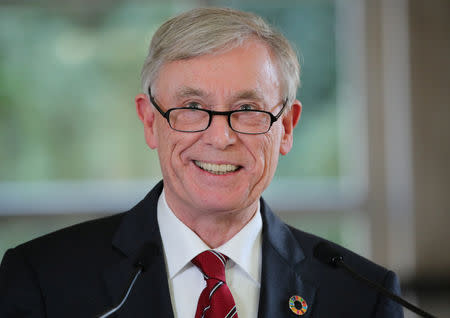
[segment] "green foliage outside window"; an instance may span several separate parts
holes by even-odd
[[[61,4],[44,7],[29,4],[1,6],[0,18],[0,181],[32,181],[110,179],[136,179],[160,176],[156,151],[151,151],[145,144],[142,126],[135,113],[133,98],[140,90],[140,71],[152,33],[165,19],[188,7],[179,8],[173,4],[145,2],[114,2],[109,6],[95,10],[85,7],[65,7]],[[277,7],[269,2],[236,2],[236,7],[262,15],[279,28],[300,49],[302,62],[302,85],[298,97],[304,104],[303,116],[297,129],[294,148],[288,156],[281,158],[277,176],[302,177],[339,176],[337,131],[336,124],[336,70],[334,20],[334,4],[328,1],[281,1]]]

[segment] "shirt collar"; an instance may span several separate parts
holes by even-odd
[[[208,245],[203,242],[199,236],[177,218],[166,202],[164,189],[158,200],[157,217],[164,249],[169,278],[171,279],[191,266],[191,260],[200,253],[209,249]],[[258,284],[260,284],[260,280],[262,227],[262,220],[260,212],[259,201],[257,211],[252,219],[233,237],[227,242],[221,246],[214,249],[228,256],[232,262],[231,266],[236,265],[242,268],[250,278]]]

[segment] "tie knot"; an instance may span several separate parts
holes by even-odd
[[[216,251],[212,250],[207,250],[197,255],[192,261],[193,264],[199,268],[205,277],[205,279],[213,278],[221,281],[225,283],[225,267],[228,257]]]

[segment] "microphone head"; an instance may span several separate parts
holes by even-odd
[[[326,264],[336,267],[340,264],[339,263],[343,261],[343,256],[338,253],[330,244],[324,241],[319,242],[314,248],[313,255],[320,261]]]
[[[143,273],[147,270],[151,263],[152,258],[153,258],[159,254],[159,250],[157,246],[151,243],[147,242],[142,246],[137,255],[134,262],[134,266],[142,269]]]

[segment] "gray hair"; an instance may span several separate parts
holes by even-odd
[[[170,19],[160,26],[153,36],[149,49],[148,55],[142,68],[141,79],[143,91],[147,92],[150,85],[156,80],[159,70],[165,63],[180,60],[187,59],[203,55],[223,52],[242,45],[244,41],[253,38],[259,39],[269,47],[275,59],[282,85],[284,97],[288,98],[289,103],[295,99],[297,89],[300,84],[300,67],[296,53],[287,39],[279,32],[270,26],[258,15],[227,8],[199,8],[188,11]]]

